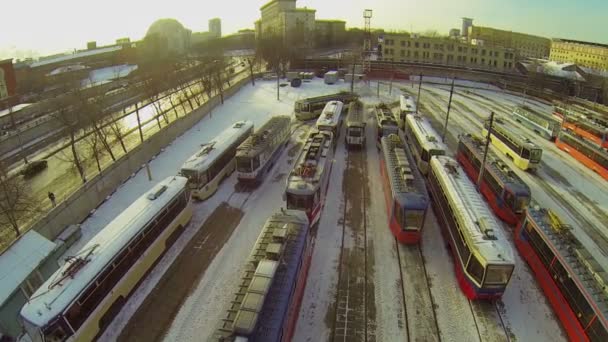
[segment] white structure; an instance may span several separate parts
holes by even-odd
[[[209,32],[213,38],[220,38],[221,36],[221,19],[219,18],[213,18],[209,20],[208,25]]]
[[[256,39],[266,36],[273,35],[279,35],[290,41],[297,41],[301,42],[306,46],[311,47],[313,43],[313,37],[315,29],[315,14],[316,10],[304,8],[296,8],[296,0],[272,0],[260,8],[261,14],[261,18],[255,23]]]

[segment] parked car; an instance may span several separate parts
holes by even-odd
[[[47,168],[47,161],[45,160],[38,160],[28,163],[26,166],[20,173],[25,177],[23,178],[30,178],[34,176],[42,171]]]

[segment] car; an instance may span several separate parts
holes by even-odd
[[[47,161],[45,160],[36,160],[38,161],[33,161],[27,164],[24,169],[19,173],[25,177],[23,178],[30,178],[34,176],[42,171],[47,168]]]

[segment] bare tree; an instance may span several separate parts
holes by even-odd
[[[20,224],[23,218],[36,211],[36,206],[30,190],[21,177],[17,176],[9,176],[6,166],[0,162],[0,225],[3,229],[10,228],[13,230],[17,237],[21,235],[20,228]]]
[[[52,106],[54,109],[54,116],[61,124],[66,132],[69,136],[70,144],[70,149],[72,154],[69,161],[73,163],[80,175],[82,182],[86,184],[86,179],[85,170],[82,164],[76,144],[77,142],[77,135],[82,127],[81,123],[78,119],[78,110],[75,110],[77,106],[78,100],[74,98],[73,93],[69,92],[62,96],[52,100]]]
[[[99,140],[101,140],[98,134],[95,133],[92,129],[91,132],[87,132],[83,140],[83,141],[89,152],[95,160],[98,172],[101,173],[102,170],[101,161],[103,151],[103,147]]]
[[[80,89],[74,91],[76,97],[79,101],[77,110],[81,113],[80,118],[82,118],[82,126],[85,127],[89,126],[91,130],[90,134],[96,134],[96,140],[100,145],[100,147],[105,148],[106,152],[109,154],[113,161],[117,161],[110,145],[107,140],[106,132],[102,128],[101,119],[103,118],[105,109],[105,104],[103,99],[105,98],[104,94],[93,94],[93,96],[88,98],[83,95]]]
[[[118,113],[109,115],[105,121],[103,125],[103,130],[106,137],[108,137],[108,140],[114,139],[118,141],[125,155],[128,151],[126,147],[124,139],[126,134],[124,126],[121,123],[119,117],[122,116]]]
[[[279,100],[279,82],[281,75],[281,68],[285,73],[285,69],[292,55],[291,49],[286,46],[283,36],[277,35],[269,35],[260,39],[256,48],[256,55],[267,62],[268,68],[275,71],[277,76],[277,100]]]

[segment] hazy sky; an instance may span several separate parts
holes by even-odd
[[[142,38],[151,23],[160,18],[174,18],[193,31],[206,31],[208,18],[221,17],[223,34],[233,33],[242,28],[253,28],[254,22],[260,15],[259,8],[268,0],[162,0],[32,0],[26,1],[8,0],[3,2],[0,24],[0,57],[12,57],[15,50],[36,50],[46,54],[78,48],[85,48],[87,41],[94,40],[100,45],[111,43],[117,38],[130,37],[133,41]],[[608,0],[449,0],[297,0],[298,6],[317,9],[316,17],[323,19],[341,19],[347,21],[347,27],[363,27],[362,11],[366,8],[373,9],[372,27],[421,31],[433,29],[445,34],[451,28],[460,28],[462,16],[474,18],[474,24],[553,37],[559,37],[608,43]]]

